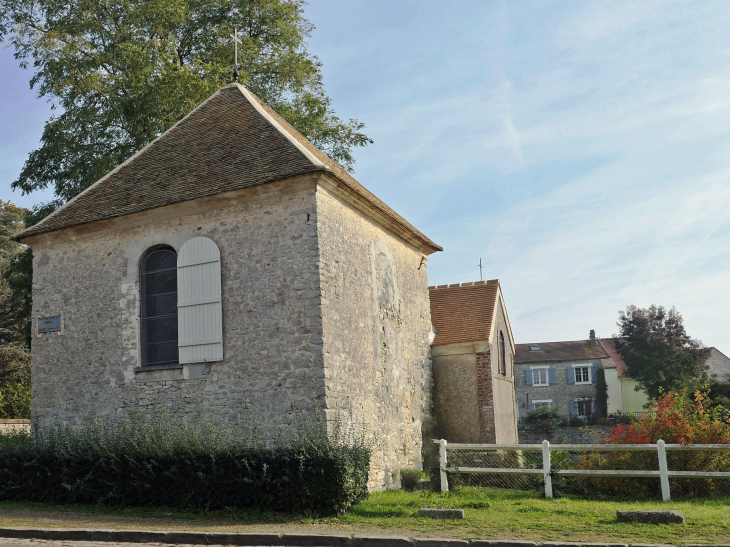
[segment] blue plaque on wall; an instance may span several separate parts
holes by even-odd
[[[55,316],[44,317],[38,318],[38,333],[44,333],[60,331],[61,329],[61,318],[59,314]]]

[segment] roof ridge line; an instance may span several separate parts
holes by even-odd
[[[496,279],[466,282],[452,284],[436,285],[428,286],[429,289],[459,288],[479,286],[492,286],[499,283],[499,278]]]
[[[225,87],[231,87],[236,86],[238,89],[254,108],[267,122],[273,126],[312,163],[316,166],[328,172],[330,171],[325,164],[310,151],[268,112],[262,105],[263,102],[252,92],[237,81]]]

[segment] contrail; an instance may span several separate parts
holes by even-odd
[[[669,282],[666,287],[668,287],[674,282],[681,270],[684,264],[694,256],[704,244],[730,213],[730,208],[725,213],[690,255],[686,256],[680,263],[673,278]]]

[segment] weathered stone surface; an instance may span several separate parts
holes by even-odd
[[[34,261],[33,318],[61,314],[61,332],[33,335],[33,388],[32,421],[37,424],[76,423],[90,416],[128,417],[135,413],[169,415],[192,420],[207,418],[235,423],[250,420],[276,425],[289,423],[296,409],[325,408],[328,419],[349,408],[378,438],[380,450],[373,455],[369,486],[376,489],[397,485],[400,468],[421,469],[421,426],[430,420],[431,366],[428,339],[430,322],[425,255],[320,186],[318,175],[290,180],[37,236],[32,241]],[[196,235],[208,237],[217,243],[222,257],[223,361],[158,370],[139,370],[139,263],[146,250],[163,243],[176,249]]]
[[[371,220],[345,204],[326,189],[319,187],[317,191],[317,224],[320,257],[324,356],[327,407],[335,412],[338,407],[355,409],[372,430],[377,432],[379,443],[385,448],[373,454],[369,483],[372,488],[396,487],[401,469],[421,469],[422,423],[428,437],[431,403],[431,364],[428,341],[431,325],[426,264],[421,264],[424,254],[385,231]]]
[[[464,519],[464,509],[454,509],[432,508],[420,508],[419,511],[419,516],[441,519]]]
[[[665,510],[667,511],[617,511],[617,520],[620,522],[635,522],[656,524],[673,523],[684,523],[684,518],[682,514],[677,511]]]

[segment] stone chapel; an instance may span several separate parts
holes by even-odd
[[[136,411],[151,413],[163,410],[188,419],[210,416],[235,422],[246,408],[273,422],[286,421],[294,408],[315,404],[326,411],[347,407],[359,409],[383,441],[372,462],[371,488],[388,487],[402,468],[421,468],[422,427],[431,417],[430,309],[427,276],[428,255],[442,249],[391,209],[313,145],[245,87],[236,83],[223,87],[165,133],[52,214],[17,237],[33,249],[32,420],[34,424],[74,423],[90,416],[124,416]]]

